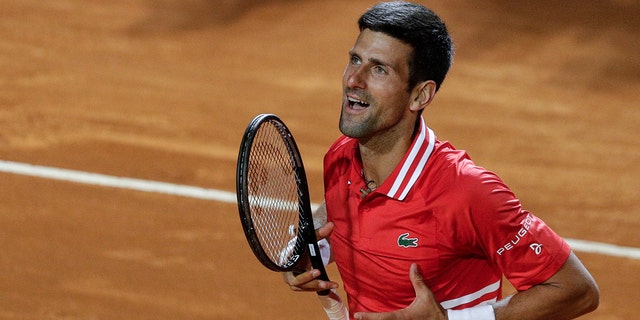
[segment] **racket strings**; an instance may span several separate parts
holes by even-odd
[[[297,253],[302,252],[300,247],[304,242],[299,237],[299,216],[300,200],[295,165],[295,159],[291,157],[285,141],[281,136],[281,132],[273,123],[267,122],[258,129],[251,149],[249,162],[251,163],[247,174],[249,193],[249,203],[251,215],[258,238],[262,247],[272,261],[283,268],[298,261]]]

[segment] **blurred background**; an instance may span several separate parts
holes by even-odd
[[[303,154],[315,203],[322,201],[322,155],[338,135],[337,125],[341,96],[341,75],[356,36],[358,16],[378,1],[298,0],[133,0],[55,0],[51,1],[7,0],[0,2],[0,261],[0,319],[325,319],[313,294],[293,293],[283,283],[280,275],[264,269],[253,256],[242,233],[235,202],[235,163],[242,133],[251,118],[260,113],[277,113],[293,131]],[[640,3],[636,1],[433,1],[417,1],[436,11],[446,22],[457,46],[454,65],[438,95],[423,116],[440,138],[468,151],[476,163],[498,173],[531,211],[542,218],[557,232],[568,239],[601,286],[601,306],[583,319],[613,320],[637,318],[640,280],[640,143]],[[170,182],[167,192],[132,189],[132,180],[114,186],[114,177],[139,179],[154,187]],[[178,193],[200,187],[208,196],[195,192]]]

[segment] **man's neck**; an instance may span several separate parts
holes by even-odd
[[[405,134],[395,135],[390,133],[383,136],[379,136],[372,138],[359,140],[359,149],[363,167],[363,173],[367,180],[371,180],[375,181],[377,185],[381,185],[390,175],[404,157],[413,140],[413,134]]]

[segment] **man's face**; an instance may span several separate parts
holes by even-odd
[[[399,123],[409,121],[412,126],[416,116],[409,111],[411,97],[408,88],[409,71],[408,60],[413,51],[411,46],[383,33],[365,29],[360,34],[354,46],[349,53],[349,61],[343,74],[343,101],[339,127],[342,133],[353,138],[370,138],[394,128]]]

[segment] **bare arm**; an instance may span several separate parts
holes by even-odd
[[[599,290],[593,278],[575,255],[572,253],[561,269],[548,280],[525,291],[519,292],[494,304],[494,310],[497,320],[517,319],[521,320],[534,319],[573,319],[596,309],[599,302]]]
[[[315,229],[317,229],[321,227],[327,223],[327,215],[326,204],[327,203],[323,202],[322,203],[313,213],[313,220]]]

